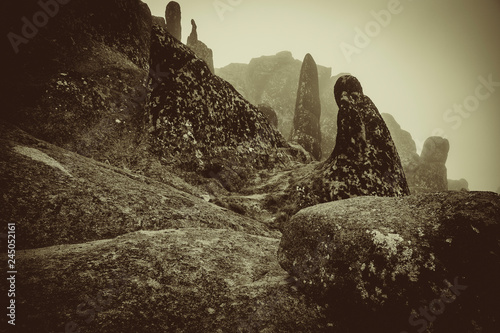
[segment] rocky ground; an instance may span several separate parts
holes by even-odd
[[[176,24],[152,18],[148,8],[138,0],[74,0],[59,8],[60,12],[36,38],[19,46],[19,56],[10,55],[1,80],[5,106],[0,118],[0,240],[4,262],[15,259],[16,282],[4,279],[0,291],[2,299],[15,290],[15,317],[2,315],[1,326],[21,332],[367,332],[499,332],[500,196],[492,192],[443,191],[410,195],[405,173],[413,162],[439,163],[442,182],[448,146],[437,150],[439,139],[433,137],[420,158],[410,137],[393,122],[400,135],[396,144],[375,105],[362,92],[361,84],[353,76],[341,76],[327,103],[339,105],[337,142],[325,161],[317,162],[297,143],[289,143],[259,109],[244,98],[231,84],[214,75],[206,62],[180,41],[178,6],[172,3]],[[1,16],[14,32],[19,28],[17,18],[40,7],[35,0],[15,4]],[[16,252],[7,253],[7,232],[15,225]],[[419,186],[430,192],[426,182],[433,174],[422,173]],[[411,158],[401,158],[400,146],[405,146]]]

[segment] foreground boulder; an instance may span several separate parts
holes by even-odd
[[[315,169],[312,173],[300,180],[291,184],[288,193],[290,200],[295,201],[296,210],[320,203],[344,199],[357,196],[402,196],[410,194],[399,156],[388,129],[376,107],[370,99],[364,95],[361,85],[355,77],[347,75],[340,78],[335,85],[334,96],[340,108],[338,116],[338,129],[335,148],[329,158]]]
[[[294,276],[305,293],[328,304],[334,318],[338,318],[340,332],[361,332],[377,326],[377,331],[398,332],[498,332],[500,328],[500,285],[500,195],[488,192],[443,192],[396,198],[360,197],[315,206],[299,211],[284,228],[278,256],[281,266]]]
[[[227,230],[182,229],[151,232],[136,232],[113,239],[76,245],[67,245],[17,252],[16,261],[23,271],[16,282],[18,293],[16,297],[17,313],[16,328],[23,332],[78,332],[85,333],[138,332],[324,332],[328,324],[321,312],[321,307],[311,304],[287,282],[287,274],[279,266],[275,258],[278,240]]]
[[[316,160],[320,160],[322,155],[321,146],[321,130],[320,126],[321,110],[321,104],[319,91],[318,72],[316,64],[313,58],[310,54],[306,54],[302,65],[298,87],[294,118],[293,123],[293,127],[290,138],[304,147]]]

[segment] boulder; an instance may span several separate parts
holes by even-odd
[[[213,53],[211,49],[207,47],[207,45],[202,42],[198,40],[197,30],[197,26],[194,20],[191,20],[192,27],[192,31],[187,41],[186,45],[192,49],[197,56],[204,60],[210,69],[211,73],[215,72],[214,68],[213,59]]]
[[[290,140],[298,143],[304,147],[315,159],[320,160],[322,155],[321,148],[321,130],[320,126],[321,106],[319,91],[318,72],[316,64],[313,58],[310,54],[306,54],[302,65],[298,87],[293,125],[294,125],[291,133]]]
[[[221,229],[215,230],[189,228],[157,231],[139,231],[113,239],[74,245],[57,246],[34,250],[17,251],[16,260],[23,273],[18,275],[16,282],[16,328],[23,332],[99,332],[104,333],[129,332],[327,332],[327,323],[320,307],[311,305],[306,297],[295,290],[287,281],[288,276],[277,263],[275,256],[279,240],[249,235],[245,233]]]
[[[280,265],[295,277],[303,292],[322,303],[326,303],[331,311],[329,319],[337,323],[336,328],[343,332],[360,332],[372,330],[390,332],[494,332],[500,331],[500,287],[498,283],[500,276],[500,195],[488,192],[442,192],[409,196],[402,198],[361,197],[323,204],[305,209],[296,214],[284,228],[278,255]]]
[[[182,41],[182,36],[181,13],[181,9],[180,4],[174,1],[170,1],[167,5],[165,13],[166,26],[166,30],[175,38],[179,41]]]
[[[288,191],[288,198],[295,202],[295,211],[320,203],[344,199],[357,196],[402,196],[410,194],[399,156],[388,129],[374,104],[368,97],[364,95],[359,81],[351,76],[343,76],[336,82],[334,96],[340,107],[337,123],[338,129],[335,148],[329,158],[314,169],[311,174],[291,184]]]
[[[422,150],[421,155],[422,162],[427,163],[438,163],[445,164],[447,160],[448,154],[450,148],[449,141],[441,137],[429,137],[425,142]]]

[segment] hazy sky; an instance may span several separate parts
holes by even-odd
[[[289,50],[295,58],[302,60],[306,53],[311,53],[318,64],[331,67],[334,74],[348,72],[358,77],[363,86],[365,94],[372,98],[380,112],[391,113],[403,128],[411,133],[418,146],[422,146],[426,138],[434,134],[449,138],[451,146],[447,165],[449,179],[467,178],[471,190],[487,190],[496,191],[500,184],[500,0],[399,0],[342,1],[338,0],[176,0],[181,5],[183,30],[182,39],[185,43],[191,30],[190,19],[196,19],[199,39],[213,49],[215,67],[219,68],[234,62],[247,63],[253,58]],[[168,1],[146,0],[154,16],[163,16]]]

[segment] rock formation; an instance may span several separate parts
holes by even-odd
[[[144,115],[148,89],[146,84],[149,74],[149,57],[152,17],[147,5],[139,1],[129,1],[125,6],[123,0],[104,1],[90,0],[86,1],[72,1],[60,7],[60,11],[29,43],[21,45],[18,54],[8,53],[1,80],[4,106],[1,117],[25,130],[34,136],[103,162],[108,162],[120,167],[143,168],[148,149],[136,149],[146,145],[148,140]],[[2,22],[12,26],[13,31],[20,29],[19,18],[41,10],[36,1],[10,2],[8,10],[3,11]]]
[[[277,113],[279,120],[278,128],[285,138],[289,138],[293,127],[293,122],[297,96],[298,84],[302,64],[300,60],[294,59],[290,52],[286,51],[270,56],[264,56],[252,59],[249,64],[231,64],[223,68],[216,69],[216,74],[229,82],[246,98],[255,105],[263,103],[269,104]],[[317,64],[321,105],[321,112],[322,154],[324,158],[328,157],[331,153],[335,144],[337,112],[338,108],[331,96],[334,85],[338,76],[332,77],[332,69]]]
[[[174,37],[179,41],[182,41],[182,36],[181,13],[181,8],[178,3],[174,1],[170,1],[167,5],[165,14],[166,24],[166,30]]]
[[[202,42],[198,40],[197,30],[197,26],[194,20],[191,20],[192,27],[192,31],[187,41],[187,46],[191,48],[197,56],[204,60],[207,64],[212,74],[215,73],[213,61],[213,53],[211,49],[207,47],[207,45]]]
[[[390,132],[395,145],[399,154],[401,161],[405,174],[413,173],[415,169],[420,163],[420,158],[417,152],[416,144],[409,132],[402,129],[393,116],[387,113],[381,113],[382,116]],[[410,188],[411,191],[411,185]]]
[[[22,131],[0,120],[0,214],[2,221],[16,222],[19,228],[18,233],[17,249],[37,248],[68,243],[77,243],[115,237],[136,230],[156,230],[174,228],[217,228],[239,230],[253,235],[270,236],[277,234],[256,221],[228,211],[222,211],[201,198],[206,192],[189,185],[170,172],[163,170],[157,161],[156,172],[161,173],[161,182],[95,161],[37,139]],[[23,217],[19,217],[22,211]]]
[[[211,73],[206,63],[195,55],[191,49],[171,37],[158,25],[153,27],[151,46],[151,68],[157,68],[162,72],[167,73],[160,82],[153,87],[148,107],[150,111],[150,132],[153,139],[152,150],[160,159],[164,159],[186,171],[193,171],[219,180],[226,189],[236,190],[255,170],[283,165],[289,158],[286,154],[291,148],[280,134],[255,107],[247,101],[228,83],[219,77]]]
[[[500,195],[486,192],[442,192],[397,198],[361,197],[318,205],[299,211],[284,228],[278,256],[281,266],[294,276],[300,289],[311,297],[327,304],[332,316],[344,319],[337,329],[341,332],[367,332],[376,327],[376,332],[409,332],[418,330],[428,332],[495,332],[500,330],[500,285],[500,250],[498,244],[500,240]],[[426,309],[430,309],[432,315],[424,315]]]
[[[416,151],[416,145],[410,133],[402,129],[391,114],[382,114],[383,117],[390,131],[400,157],[402,164],[411,193],[415,193],[451,190],[468,190],[468,184],[465,179],[457,180],[446,180],[447,171],[445,165],[449,148],[449,144],[447,140],[440,138],[429,138],[420,157]]]
[[[463,179],[457,180],[452,180],[448,179],[448,190],[461,191],[469,191],[469,186],[467,180]]]
[[[337,202],[335,208],[319,205],[311,208],[320,219],[301,228],[310,211],[304,209],[288,225],[274,219],[283,211],[357,195],[401,195],[406,192],[393,145],[376,109],[353,77],[341,80],[334,91],[340,104],[338,144],[329,160],[313,164],[301,146],[290,146],[265,116],[227,82],[211,73],[207,64],[167,31],[162,19],[153,19],[147,6],[138,0],[74,0],[59,8],[60,12],[16,53],[7,54],[0,80],[3,106],[0,121],[0,244],[5,247],[9,222],[16,225],[16,305],[16,326],[20,332],[318,332],[358,332],[364,322],[372,327],[401,322],[408,326],[408,313],[423,306],[421,297],[432,301],[445,279],[470,286],[428,330],[498,332],[498,194],[449,191],[406,198],[356,198]],[[51,3],[34,0],[3,2],[0,17],[11,31],[20,31],[19,19]],[[277,229],[284,226],[280,262],[291,274],[281,268],[277,258],[281,234]],[[280,73],[279,67],[253,74],[264,82],[265,73]],[[295,208],[280,199],[289,195],[300,200]],[[314,296],[336,294],[328,306]],[[278,89],[280,75],[269,76],[273,89]],[[288,61],[285,53],[274,63],[277,67]],[[7,37],[3,39],[4,51],[12,48]],[[431,162],[440,154],[425,154]],[[325,86],[331,83],[330,71],[325,78]],[[341,244],[337,248],[330,246],[330,239]],[[328,278],[317,281],[313,274]]]
[[[318,73],[316,63],[311,55],[307,54],[304,59],[301,69],[296,102],[294,119],[293,123],[294,125],[290,137],[291,141],[295,141],[301,145],[319,161],[322,155],[321,148],[321,130],[320,126],[321,106],[319,92]]]
[[[265,115],[269,122],[276,128],[278,128],[278,118],[276,113],[272,107],[267,104],[259,104],[258,106],[258,110]]]
[[[320,203],[344,199],[357,196],[402,196],[410,194],[399,156],[388,129],[373,102],[364,94],[360,83],[355,77],[347,75],[340,77],[335,85],[334,97],[340,107],[337,121],[338,128],[335,148],[329,158],[309,176],[290,186],[289,191],[289,198],[295,199],[296,210]]]
[[[412,189],[413,193],[427,192],[444,191],[448,190],[447,170],[445,165],[450,147],[448,140],[440,137],[430,137],[425,142],[420,158],[420,164],[415,169],[413,173],[408,173],[407,176],[408,182]]]

